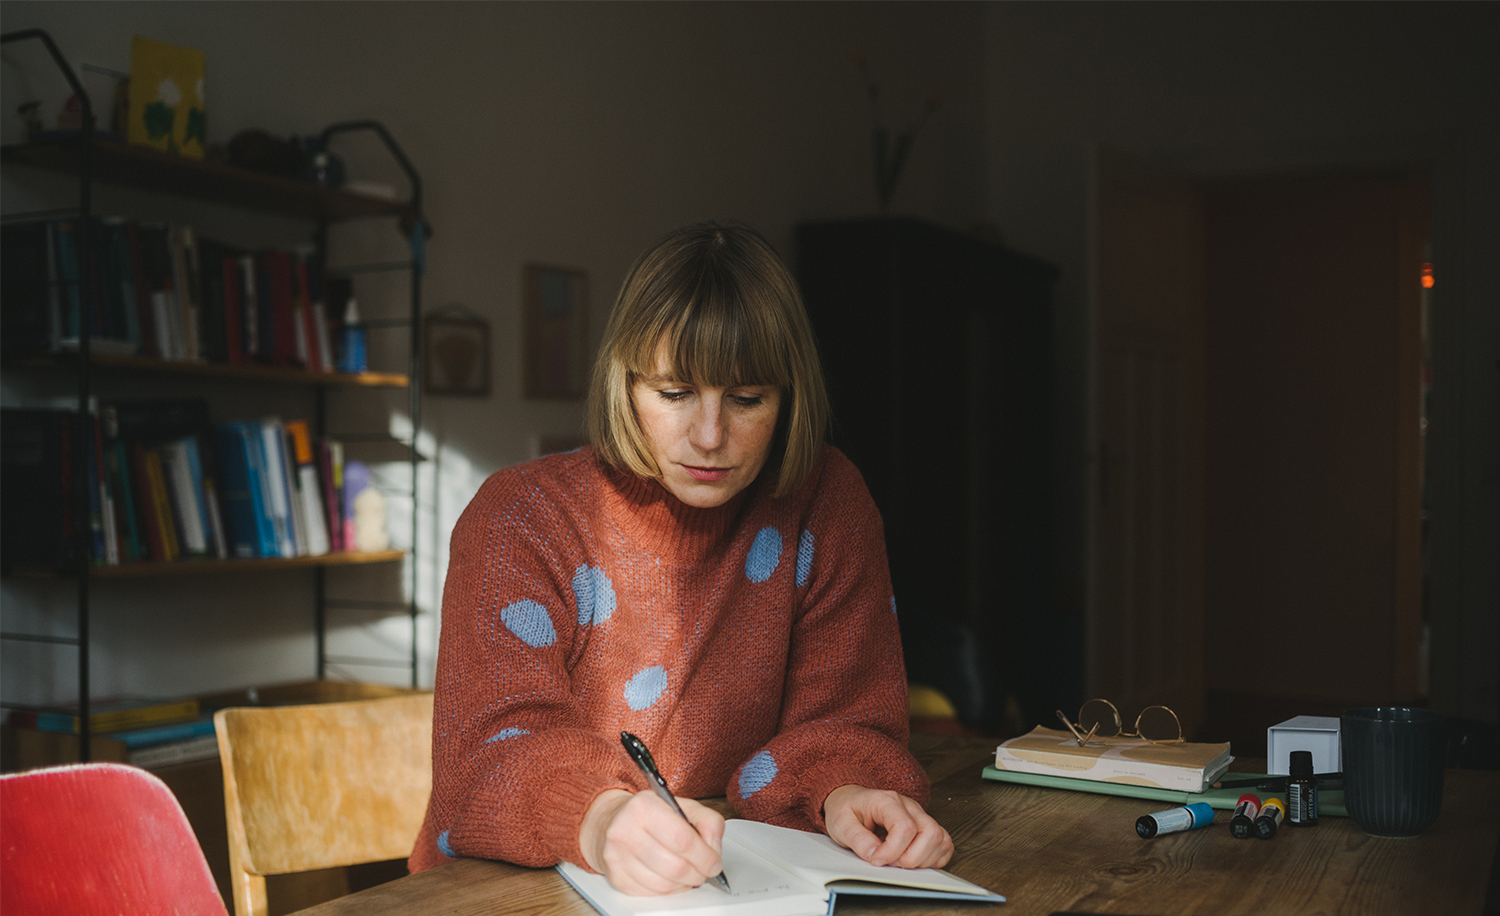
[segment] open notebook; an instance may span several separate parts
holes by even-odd
[[[603,916],[823,916],[831,913],[840,895],[900,896],[1002,903],[1006,898],[939,869],[909,869],[870,865],[823,835],[734,818],[726,823],[723,853],[724,870],[734,892],[728,895],[710,882],[679,895],[631,897],[614,889],[605,878],[565,862],[556,868]]]

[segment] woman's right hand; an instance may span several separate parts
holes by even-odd
[[[617,890],[631,895],[659,895],[681,892],[697,886],[723,870],[720,856],[725,819],[713,810],[690,799],[677,800],[692,824],[686,821],[650,790],[634,794],[615,788],[598,795],[587,810],[580,833],[580,846],[588,866],[606,877]]]

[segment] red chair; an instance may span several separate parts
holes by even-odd
[[[87,916],[128,913],[228,916],[197,839],[175,797],[160,779],[142,769],[116,764],[101,763],[56,767],[0,776],[0,913],[10,916]]]

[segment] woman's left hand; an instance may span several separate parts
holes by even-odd
[[[954,845],[947,831],[922,809],[918,803],[893,791],[872,789],[855,785],[844,785],[829,793],[823,804],[824,819],[829,837],[874,865],[895,865],[905,868],[941,867],[951,859]]]

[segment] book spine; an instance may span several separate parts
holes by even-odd
[[[198,361],[202,359],[198,252],[195,234],[191,226],[175,226],[172,235],[174,262],[174,287],[178,300],[177,304],[181,315],[183,358],[190,361]]]
[[[220,755],[216,736],[209,735],[166,744],[157,745],[130,751],[127,759],[131,765],[146,768],[152,768],[216,758]]]
[[[289,252],[277,250],[267,253],[267,262],[270,280],[272,323],[272,358],[274,363],[285,364],[297,362],[296,321],[293,309],[292,273]]]
[[[159,450],[153,449],[146,452],[146,463],[148,478],[156,515],[159,520],[164,561],[175,561],[181,553],[176,532],[176,525],[173,515],[162,465],[162,455]]]
[[[164,479],[182,554],[206,554],[206,542],[201,521],[201,507],[195,493],[184,441],[179,440],[162,447],[160,453],[162,457]]]
[[[97,413],[95,419],[95,445],[97,466],[99,473],[98,487],[100,491],[100,498],[105,552],[103,561],[108,565],[119,565],[121,561],[120,542],[120,521],[117,517],[115,494],[112,477],[109,472],[109,467]]]
[[[212,524],[209,502],[208,490],[197,436],[189,436],[180,441],[190,482],[190,494],[196,510],[197,522],[202,533],[204,547],[203,552],[217,554],[219,550],[212,540]]]
[[[109,239],[114,268],[112,283],[118,290],[124,318],[124,336],[133,346],[136,353],[140,353],[142,348],[142,325],[130,244],[130,234],[131,224],[124,220],[110,221]]]
[[[60,221],[54,224],[53,230],[58,269],[57,280],[63,303],[62,339],[76,342],[79,338],[81,299],[76,231],[76,223],[72,221]]]
[[[272,418],[261,422],[261,450],[264,463],[265,475],[263,492],[275,532],[277,555],[284,557],[296,557],[297,553],[291,522],[290,490],[284,462],[284,439],[281,422]]]
[[[86,421],[87,439],[85,444],[87,465],[88,495],[90,510],[90,525],[93,541],[91,560],[95,563],[101,564],[106,562],[105,520],[105,494],[103,486],[101,437],[96,414],[91,413]]]
[[[242,365],[245,359],[244,324],[241,303],[243,292],[243,281],[240,274],[240,258],[226,253],[221,262],[223,295],[226,360],[229,365]]]
[[[107,452],[107,456],[112,484],[116,495],[118,522],[121,531],[122,551],[122,561],[133,562],[140,559],[144,554],[139,527],[125,444],[117,440],[111,443]]]
[[[337,495],[332,465],[332,452],[328,440],[320,439],[317,443],[319,479],[322,489],[323,508],[328,530],[329,549],[336,552],[344,550],[342,524],[339,515]]]
[[[239,423],[233,425],[245,463],[248,501],[258,553],[261,557],[279,557],[279,546],[270,506],[269,484],[262,442],[262,431],[258,423]]]
[[[58,258],[56,246],[56,237],[51,222],[46,228],[48,299],[48,324],[49,332],[48,351],[55,352],[60,349],[63,332],[63,299],[58,270]]]
[[[211,718],[200,718],[192,721],[150,726],[109,734],[110,738],[121,741],[129,748],[134,749],[207,736],[215,735],[215,727]]]
[[[139,223],[130,220],[126,227],[126,256],[138,315],[140,352],[145,356],[161,358],[157,333],[155,312],[147,265],[143,249],[142,229]]]
[[[290,524],[297,556],[305,556],[311,554],[311,547],[300,477],[298,473],[290,434],[284,428],[281,439],[282,449],[282,466],[289,503]]]
[[[146,554],[151,560],[159,562],[167,559],[162,532],[161,524],[147,468],[146,451],[137,440],[129,444],[131,470],[135,484],[135,490],[139,497],[141,520],[145,535]]]
[[[241,302],[245,353],[248,358],[259,358],[263,355],[260,340],[260,313],[259,272],[256,258],[252,255],[247,254],[240,257],[239,272],[242,282]]]
[[[1201,769],[1180,767],[1116,758],[1082,758],[1064,755],[1048,755],[1028,750],[1025,757],[1019,756],[1002,747],[997,749],[995,765],[997,769],[1052,776],[1099,781],[1129,782],[1160,788],[1195,792],[1203,790],[1204,773]],[[1091,762],[1091,766],[1082,766],[1080,762]]]
[[[308,539],[307,552],[312,555],[325,555],[331,548],[329,531],[323,506],[324,490],[319,478],[318,466],[308,425],[304,419],[287,423],[288,434],[292,441],[292,455],[295,462],[304,518]]]
[[[102,734],[124,731],[170,721],[198,717],[199,709],[197,701],[189,699],[94,713],[89,716],[91,732]],[[70,713],[44,710],[36,712],[34,728],[43,731],[77,734],[81,720],[79,716]]]
[[[297,362],[311,370],[316,369],[314,354],[315,338],[312,333],[310,304],[306,292],[306,275],[301,258],[295,255],[290,258],[290,277],[293,317],[293,326]]]

